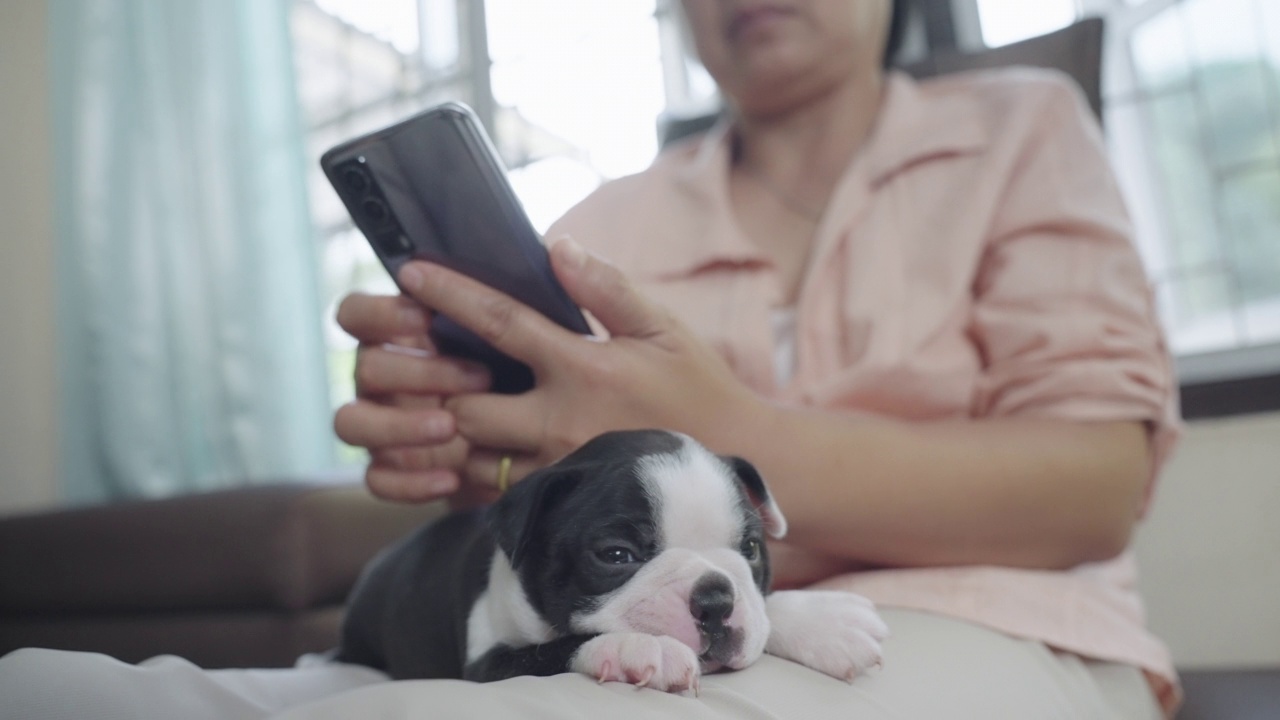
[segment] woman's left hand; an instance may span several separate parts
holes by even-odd
[[[760,402],[752,391],[738,381],[722,358],[665,310],[645,300],[619,269],[588,253],[571,239],[563,238],[550,248],[552,267],[569,296],[608,330],[608,339],[581,336],[559,326],[532,309],[487,286],[439,266],[421,262],[408,263],[398,277],[404,290],[430,309],[448,316],[503,352],[529,365],[537,379],[534,389],[519,395],[473,394],[454,396],[445,405],[455,416],[457,429],[474,447],[464,469],[469,481],[496,486],[501,457],[512,456],[512,481],[559,459],[599,433],[617,429],[661,428],[688,433],[714,449],[733,432],[729,426],[756,418]]]

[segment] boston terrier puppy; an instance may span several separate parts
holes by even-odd
[[[366,567],[351,596],[335,660],[374,667],[395,678],[460,678],[484,682],[524,675],[546,676],[570,671],[672,692],[696,690],[701,673],[746,667],[767,651],[847,681],[880,660],[880,643],[889,632],[868,600],[845,592],[786,591],[769,594],[770,572],[765,535],[781,539],[787,524],[757,471],[744,459],[714,455],[688,437],[662,430],[607,432],[555,464],[525,477],[488,509],[453,514],[423,528],[381,553]]]

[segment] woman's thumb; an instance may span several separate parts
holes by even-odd
[[[554,271],[568,294],[580,307],[593,315],[612,336],[646,337],[660,332],[665,314],[642,297],[629,280],[617,267],[590,253],[566,234],[555,240],[549,250]]]

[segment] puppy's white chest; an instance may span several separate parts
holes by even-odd
[[[495,551],[490,571],[488,587],[472,607],[467,624],[467,662],[473,662],[497,644],[520,646],[546,643],[555,637],[555,631],[532,607],[518,578],[502,551]]]

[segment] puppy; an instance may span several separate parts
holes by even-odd
[[[796,591],[768,594],[770,571],[765,535],[782,538],[787,524],[757,471],[745,459],[715,456],[689,438],[660,430],[608,432],[553,465],[523,479],[486,511],[459,512],[423,528],[380,554],[365,569],[351,596],[336,659],[380,669],[394,678],[461,678],[484,682],[524,675],[544,676],[574,671],[605,681],[621,681],[672,692],[696,689],[701,673],[747,667],[766,650],[847,681],[880,660],[880,642],[888,632],[869,601],[849,593]]]

